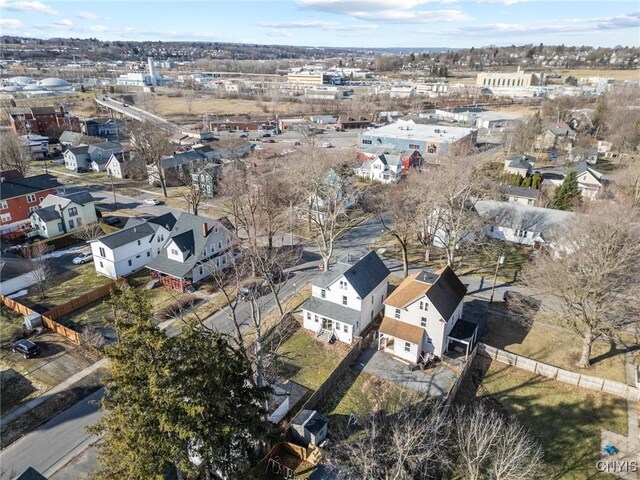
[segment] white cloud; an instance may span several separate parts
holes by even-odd
[[[96,13],[84,11],[82,12],[78,12],[76,15],[76,17],[84,19],[92,19],[94,20],[99,18],[99,17]]]
[[[372,30],[377,28],[377,25],[367,24],[359,24],[349,25],[333,22],[314,20],[298,20],[300,21],[280,22],[258,22],[259,26],[274,28],[314,29],[321,29],[327,31],[351,31]]]
[[[41,13],[49,15],[56,15],[59,13],[49,6],[39,1],[29,1],[7,2],[3,0],[0,3],[0,8],[8,10],[26,13]]]
[[[0,19],[0,30],[12,30],[23,29],[25,26],[23,22],[19,20],[15,19]]]
[[[272,37],[285,38],[293,37],[293,33],[289,31],[285,30],[269,30],[265,31],[265,33],[268,37]]]
[[[507,6],[522,3],[526,3],[530,1],[531,0],[478,0],[479,3],[494,4],[506,5]]]
[[[473,25],[449,30],[432,31],[425,31],[419,33],[432,34],[447,37],[455,37],[463,35],[470,37],[496,37],[505,36],[510,37],[553,34],[564,34],[568,35],[591,32],[595,35],[599,32],[632,28],[637,28],[640,21],[640,11],[631,13],[608,17],[564,19],[557,19],[552,22],[534,22],[525,24],[517,23],[502,23]]]
[[[68,28],[73,26],[73,22],[68,19],[62,19],[62,20],[54,22],[53,23],[54,26],[62,28]]]
[[[109,31],[109,27],[102,25],[93,25],[85,28],[90,32],[101,33]]]
[[[380,22],[395,23],[420,23],[443,22],[463,22],[475,19],[461,10],[452,9],[450,10],[414,11],[406,11],[390,10],[375,12],[368,11],[358,12],[353,12],[353,16],[362,20],[375,20]]]

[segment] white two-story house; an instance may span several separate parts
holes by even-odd
[[[364,161],[362,165],[355,169],[356,175],[364,179],[368,179],[382,183],[396,183],[400,181],[403,168],[403,159],[401,155],[381,154],[373,159]]]
[[[123,151],[122,145],[116,142],[103,142],[90,145],[81,145],[77,147],[69,148],[63,153],[65,167],[70,170],[86,169],[85,170],[93,169],[97,171],[103,171],[106,164],[112,155],[122,155]]]
[[[426,354],[432,354],[441,358],[448,348],[451,333],[458,322],[462,322],[463,302],[467,290],[453,271],[448,266],[433,274],[423,271],[407,277],[387,299],[384,303],[385,307],[384,317],[379,332],[378,349],[391,354],[401,360],[412,363],[419,363]]]
[[[328,271],[315,278],[312,283],[312,297],[301,307],[304,327],[315,332],[317,336],[325,335],[327,339],[334,337],[347,344],[351,344],[354,336],[360,336],[365,327],[381,312],[387,294],[389,270],[374,251],[359,259],[348,258],[344,261],[331,266]]]
[[[80,191],[75,193],[60,195],[50,194],[42,200],[37,208],[33,209],[29,216],[32,228],[28,236],[39,236],[45,238],[50,238],[75,231],[89,224],[97,222],[97,217],[95,205],[95,200],[88,191]]]
[[[94,265],[97,273],[113,279],[126,276],[135,272],[144,267],[160,253],[169,238],[169,234],[176,222],[176,217],[171,212],[148,220],[130,218],[122,230],[100,237],[89,242],[93,256]]]
[[[216,271],[222,270],[232,265],[233,261],[240,256],[241,252],[237,238],[221,221],[182,212],[174,225],[164,246],[158,255],[146,266],[151,272],[152,277],[159,279],[163,286],[179,291],[183,291],[190,286],[210,276]]]

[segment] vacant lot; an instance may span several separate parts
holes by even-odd
[[[625,383],[624,352],[613,349],[608,343],[600,342],[595,343],[592,351],[593,365],[591,369],[581,369],[577,367],[581,349],[581,339],[573,332],[558,326],[534,322],[530,328],[505,316],[490,314],[487,319],[487,325],[481,340],[489,345],[565,369],[577,372],[601,377]]]
[[[277,371],[279,375],[292,381],[312,391],[316,391],[337,366],[348,350],[348,346],[337,342],[332,345],[316,340],[313,332],[300,328],[285,342],[278,349]]]
[[[211,115],[238,115],[245,114],[257,116],[261,115],[265,115],[265,111],[259,106],[257,101],[236,99],[220,99],[210,96],[196,95],[191,102],[191,111],[189,111],[187,99],[182,97],[156,96],[154,102],[156,114],[163,116],[196,115],[210,114]],[[140,109],[145,106],[139,105]],[[269,102],[265,105],[269,106]]]
[[[496,399],[501,406],[514,416],[537,437],[545,450],[545,460],[550,471],[543,478],[582,480],[589,478],[609,478],[598,474],[596,470],[596,462],[600,460],[601,430],[606,429],[623,435],[627,435],[627,415],[626,400],[567,385],[494,362],[490,366],[484,379],[480,397]],[[492,362],[479,356],[477,362]]]

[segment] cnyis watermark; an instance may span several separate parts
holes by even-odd
[[[614,473],[635,472],[639,472],[638,462],[634,461],[601,461],[603,460],[597,462],[596,467],[600,472]]]

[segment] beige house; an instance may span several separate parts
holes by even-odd
[[[582,162],[576,165],[576,176],[578,184],[582,197],[592,200],[596,198],[603,188],[604,182],[603,174],[588,166],[587,162]]]

